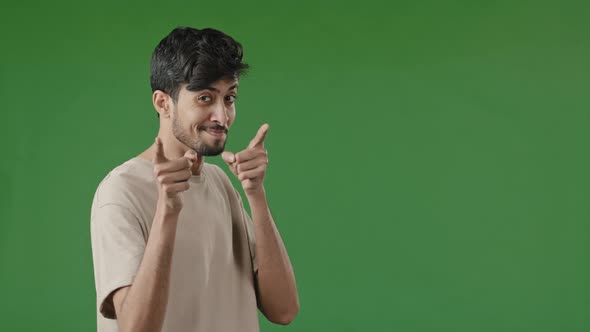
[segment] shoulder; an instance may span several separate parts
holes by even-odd
[[[99,184],[95,192],[93,203],[93,208],[99,208],[105,205],[114,204],[128,207],[133,206],[134,196],[151,189],[152,187],[156,188],[152,173],[152,169],[147,161],[139,160],[135,157],[121,164],[116,167],[107,174]]]

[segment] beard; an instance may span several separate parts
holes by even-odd
[[[205,126],[197,125],[197,138],[193,137],[190,132],[184,131],[177,116],[174,116],[172,120],[172,125],[173,135],[182,143],[195,151],[200,156],[216,156],[222,153],[224,150],[227,139],[227,131],[226,134],[226,139],[214,139],[212,144],[205,143],[201,138],[202,133],[209,127]]]

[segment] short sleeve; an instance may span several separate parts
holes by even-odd
[[[146,242],[138,218],[126,207],[116,204],[107,204],[94,209],[91,218],[91,238],[96,291],[99,311],[105,318],[116,319],[116,315],[111,294],[115,289],[131,285],[141,262],[145,248]]]

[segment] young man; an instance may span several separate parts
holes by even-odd
[[[229,130],[235,118],[235,103],[240,75],[249,67],[242,62],[242,46],[223,32],[211,29],[176,28],[158,44],[152,56],[151,73],[152,98],[160,123],[158,135],[151,147],[112,170],[99,184],[93,200],[91,214],[91,235],[97,297],[97,323],[99,332],[124,331],[259,331],[257,308],[273,323],[289,324],[299,311],[299,302],[293,270],[284,245],[269,210],[263,183],[268,161],[264,141],[269,125],[263,124],[244,150],[237,153],[223,152]],[[220,155],[241,183],[251,208],[252,220],[245,210],[240,197],[227,176],[219,167],[204,162],[204,157]]]

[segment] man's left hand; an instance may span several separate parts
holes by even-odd
[[[268,163],[268,158],[267,151],[264,147],[264,140],[269,128],[269,124],[263,124],[259,129],[255,137],[250,142],[246,149],[236,154],[226,151],[222,153],[222,158],[228,165],[234,175],[236,175],[241,182],[244,190],[247,195],[255,194],[263,190],[263,181],[266,171]]]

